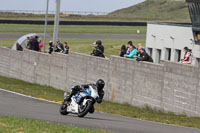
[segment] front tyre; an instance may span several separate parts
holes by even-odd
[[[67,115],[68,114],[67,109],[67,105],[68,107],[67,102],[68,101],[64,101],[61,105],[60,107],[60,111],[59,109],[61,115]]]
[[[82,102],[80,106],[79,104],[78,111],[78,116],[80,117],[84,117],[91,109],[93,105],[92,101],[90,101],[88,100],[85,105],[82,105]]]

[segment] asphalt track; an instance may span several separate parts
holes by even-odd
[[[88,128],[103,129],[110,130],[115,132],[128,133],[200,133],[200,130],[192,128],[176,126],[163,124],[152,122],[138,120],[121,116],[95,112],[94,114],[89,114],[85,117],[84,118],[80,118],[75,115],[69,114],[71,115],[64,116],[60,115],[58,110],[60,105],[56,103],[52,103],[50,102],[37,99],[34,99],[16,94],[5,91],[1,89],[0,90],[0,116],[13,116],[33,119],[58,123],[66,125],[72,125],[80,127]]]
[[[58,38],[80,38],[78,39],[90,38],[105,39],[131,39],[129,38],[134,39],[145,39],[146,37],[146,35],[142,34],[123,34],[125,35],[121,34],[107,34],[109,35],[105,34],[85,34],[81,35],[75,34],[59,34]],[[22,36],[26,34],[20,33],[0,33],[0,39],[4,40],[7,39],[17,39]],[[47,36],[48,38],[52,38],[53,36],[52,34],[48,34]],[[43,35],[43,33],[40,34]]]

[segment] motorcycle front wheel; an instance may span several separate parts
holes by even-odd
[[[90,102],[89,99],[84,106],[83,104],[82,106],[82,102],[79,106],[78,109],[78,115],[79,117],[83,117],[89,112],[93,105],[91,100]]]
[[[68,106],[66,101],[65,101],[61,104],[60,109],[61,110],[59,110],[61,115],[67,115],[68,114],[67,110],[67,106]]]

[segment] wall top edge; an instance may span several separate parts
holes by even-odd
[[[177,23],[163,22],[148,22],[147,25],[153,24],[154,25],[162,25],[173,26],[186,27],[192,27],[192,24],[190,23]]]

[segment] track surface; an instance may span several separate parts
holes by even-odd
[[[110,34],[112,35],[107,34],[109,35],[103,34],[92,34],[84,35],[68,34],[59,34],[59,38],[92,38],[107,39],[124,39],[122,38],[127,39],[131,39],[129,38],[136,39],[145,39],[146,37],[146,35],[140,34],[127,34],[129,35],[117,34],[114,35]],[[25,34],[19,33],[0,33],[0,39],[17,39]],[[48,34],[47,36],[48,38],[52,38],[53,36],[52,34]]]
[[[81,127],[88,128],[105,129],[110,130],[115,132],[128,133],[200,133],[200,130],[191,128],[174,126],[151,122],[143,121],[116,115],[112,115],[103,113],[99,113],[89,114],[85,117],[83,118],[79,118],[75,115],[61,116],[59,113],[59,104],[47,102],[48,101],[43,101],[22,96],[14,94],[1,90],[0,91],[0,116],[13,116],[22,117],[40,120],[44,121],[48,121],[68,125],[68,124]]]

